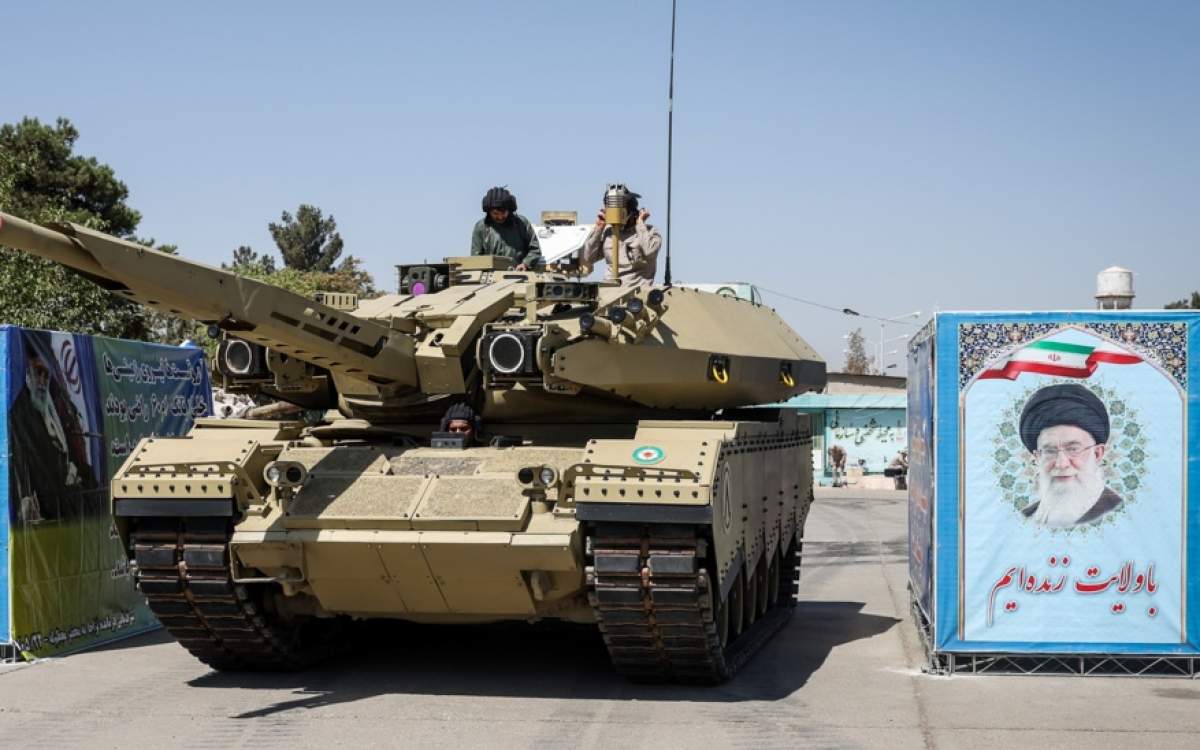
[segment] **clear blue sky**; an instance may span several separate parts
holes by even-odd
[[[1200,2],[1015,2],[1011,3],[709,2],[681,1],[677,40],[673,261],[677,281],[745,280],[804,298],[887,317],[915,310],[1091,307],[1096,272],[1114,263],[1134,268],[1139,305],[1155,308],[1200,286]],[[305,201],[335,215],[349,252],[362,257],[382,288],[393,289],[393,263],[465,253],[484,189],[507,183],[531,218],[544,209],[595,210],[607,181],[622,180],[641,193],[659,225],[665,218],[669,0],[601,2],[289,3],[19,3],[6,6],[0,121],[68,116],[83,133],[77,149],[113,166],[144,218],[138,234],[177,244],[191,257],[218,264],[240,243],[273,250],[265,224]],[[851,318],[768,295],[768,300],[837,368]]]

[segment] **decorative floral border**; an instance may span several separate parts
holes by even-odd
[[[1114,322],[1110,323],[1018,322],[1000,323],[959,323],[959,384],[960,392],[981,371],[1002,357],[1037,339],[1067,328],[1078,328],[1111,341],[1117,342],[1153,361],[1172,377],[1181,388],[1187,389],[1187,322]]]

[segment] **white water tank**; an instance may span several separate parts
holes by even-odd
[[[1098,309],[1129,309],[1134,298],[1133,279],[1133,271],[1117,266],[1112,266],[1101,271],[1097,276],[1097,289],[1095,297]]]

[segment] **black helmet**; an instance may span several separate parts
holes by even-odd
[[[482,200],[482,209],[485,213],[491,210],[496,209],[506,210],[514,213],[517,209],[517,203],[515,197],[508,191],[506,187],[493,187],[487,191]]]
[[[468,421],[477,433],[481,431],[482,421],[471,406],[463,402],[459,402],[451,406],[445,413],[442,418],[440,425],[440,431],[445,432],[449,430],[449,426],[452,421],[459,420]]]

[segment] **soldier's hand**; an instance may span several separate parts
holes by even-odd
[[[514,270],[519,271],[528,271],[529,269],[525,263],[521,263],[516,266]]]
[[[647,221],[650,216],[650,212],[644,208],[640,210],[638,217],[638,221],[643,223]]]
[[[606,223],[604,210],[602,208],[597,215],[596,224],[597,228],[602,229],[605,227]]]

